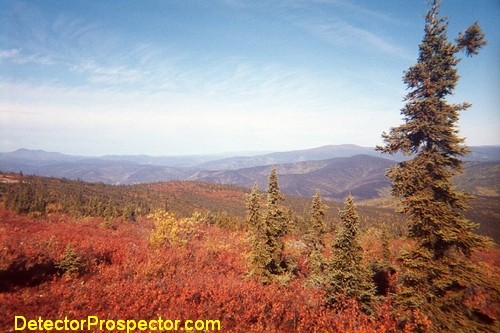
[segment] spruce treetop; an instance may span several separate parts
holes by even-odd
[[[246,205],[247,211],[247,222],[250,228],[255,229],[259,227],[258,225],[260,222],[260,205],[259,201],[260,197],[257,184],[255,184],[252,189],[250,194],[248,194],[247,199]]]
[[[310,213],[309,226],[304,237],[307,246],[310,252],[310,255],[319,257],[324,247],[324,242],[323,237],[327,230],[324,218],[328,207],[324,204],[321,198],[319,189],[318,189],[313,197],[310,209]]]
[[[267,194],[268,206],[269,204],[273,205],[277,205],[284,201],[284,197],[279,188],[277,171],[275,167],[273,167],[270,172],[269,177],[268,183]]]
[[[341,251],[342,254],[349,257],[349,261],[359,261],[360,259],[361,248],[358,241],[358,233],[359,219],[353,197],[349,195],[346,200],[342,209],[339,213],[342,224],[339,231],[334,244],[333,243],[333,248]]]
[[[320,192],[318,189],[313,197],[310,211],[311,217],[311,227],[319,237],[326,232],[326,227],[324,219],[326,213],[327,207],[323,202],[321,198]]]

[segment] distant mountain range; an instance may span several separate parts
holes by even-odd
[[[330,145],[309,149],[281,152],[277,152],[253,156],[233,157],[205,162],[199,165],[200,168],[210,170],[234,170],[258,166],[275,165],[280,164],[324,160],[339,157],[349,157],[361,154],[382,157],[381,153],[372,148],[359,146],[351,144],[346,144],[342,145]],[[396,159],[400,159],[398,155]]]
[[[389,182],[385,179],[385,170],[396,161],[363,154],[349,157],[337,157],[325,160],[305,161],[275,165],[280,178],[280,188],[284,193],[311,197],[318,188],[321,192],[322,197],[331,200],[342,200],[350,193],[359,199],[367,199],[377,197],[389,186]],[[262,190],[266,188],[268,175],[272,166],[267,165],[234,170],[212,171],[200,171],[187,179],[191,180],[223,183],[250,187],[257,182]]]
[[[353,145],[331,145],[317,148],[246,156],[210,155],[180,156],[112,155],[97,157],[76,156],[38,150],[21,149],[7,153],[0,153],[0,171],[39,175],[113,184],[129,184],[176,180],[186,180],[222,183],[250,187],[256,182],[264,189],[271,166],[276,166],[280,177],[280,187],[284,193],[310,197],[318,188],[324,198],[332,200],[343,200],[349,192],[359,200],[376,198],[388,193],[389,183],[384,176],[387,168],[401,160],[402,156],[382,155],[372,148]],[[500,146],[471,147],[472,151],[466,158],[466,174],[469,169],[474,171],[469,178],[460,178],[464,187],[476,189],[488,194],[500,193],[498,186],[500,170]]]

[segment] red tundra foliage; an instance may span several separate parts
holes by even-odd
[[[154,223],[141,217],[136,222],[114,221],[107,224],[100,218],[77,218],[61,215],[44,216],[36,219],[28,216],[22,216],[0,209],[0,329],[4,332],[14,330],[14,316],[21,315],[31,319],[41,317],[48,319],[69,318],[82,319],[92,314],[102,319],[155,319],[159,317],[184,320],[211,319],[220,320],[223,332],[398,332],[398,321],[392,311],[390,300],[380,304],[375,315],[365,315],[356,302],[347,300],[343,311],[339,312],[325,304],[324,296],[319,288],[307,287],[304,279],[299,277],[287,285],[263,285],[254,279],[246,277],[247,267],[245,254],[250,251],[246,232],[225,230],[209,224],[202,224],[196,237],[185,246],[156,248],[148,245],[148,237]],[[69,243],[83,266],[78,272],[63,274],[56,264],[62,260]],[[425,318],[420,316],[420,327],[430,326]]]

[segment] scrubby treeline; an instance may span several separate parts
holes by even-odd
[[[244,208],[237,204],[244,198],[244,189],[219,184],[188,182],[172,182],[114,186],[101,183],[91,183],[73,180],[32,176],[24,176],[20,174],[5,174],[5,182],[0,182],[0,194],[5,207],[18,213],[40,215],[46,214],[63,213],[86,217],[99,217],[110,218],[123,217],[133,221],[136,216],[145,216],[157,209],[173,211],[182,216],[188,216],[196,209],[211,212],[211,219],[226,219],[230,216],[243,216]]]

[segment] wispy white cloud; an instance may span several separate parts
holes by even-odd
[[[43,65],[53,65],[54,61],[48,56],[45,56],[38,53],[30,54],[24,54],[20,49],[14,48],[15,49],[1,50],[0,53],[0,61],[4,60],[9,61],[15,64],[29,64],[31,63]]]
[[[7,50],[1,50],[0,53],[0,60],[7,59],[12,59],[17,58],[20,54],[20,50],[18,49],[11,49]]]
[[[373,10],[354,2],[345,0],[301,0],[304,1],[313,2],[326,4],[335,7],[339,8],[343,8],[360,17],[360,19],[367,19],[367,18],[381,22],[391,23],[396,24],[401,24],[400,20],[394,18],[385,12]]]
[[[386,12],[378,11],[351,1],[343,0],[283,0],[280,15],[285,16],[288,22],[316,38],[336,47],[344,49],[349,52],[356,53],[360,51],[370,53],[375,52],[407,60],[415,57],[398,42],[392,40],[387,32],[399,28],[402,24],[399,19],[393,17]],[[319,6],[311,6],[312,3]]]
[[[88,22],[80,18],[69,15],[65,13],[60,13],[52,23],[51,30],[56,34],[58,38],[65,40],[81,41],[81,39],[86,39],[91,33],[93,37],[95,33],[102,29],[102,25],[94,22]]]
[[[27,64],[31,63],[43,65],[53,65],[56,63],[50,58],[52,57],[44,55],[37,53],[33,54],[32,54],[18,58],[13,61],[17,63],[18,64]]]
[[[73,66],[70,70],[79,73],[83,73],[87,74],[90,82],[95,83],[112,85],[127,84],[135,83],[140,81],[142,77],[142,74],[140,70],[130,68],[124,65],[106,67],[97,65],[95,64],[87,63]]]
[[[337,20],[325,23],[309,22],[303,22],[299,25],[313,35],[327,42],[335,45],[341,47],[361,49],[365,51],[375,51],[406,59],[413,59],[412,55],[404,48],[390,41],[390,40],[365,29],[360,28],[341,20]]]

